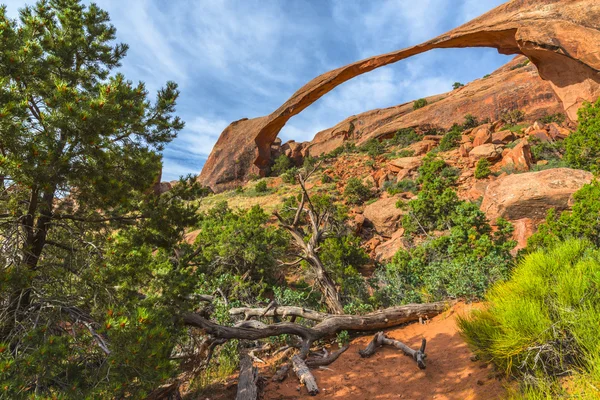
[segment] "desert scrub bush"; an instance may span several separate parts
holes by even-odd
[[[349,203],[359,205],[363,203],[371,197],[372,195],[370,188],[363,184],[360,179],[354,177],[349,179],[344,190],[344,196]]]
[[[531,153],[535,161],[545,160],[548,161],[552,161],[561,160],[565,151],[565,146],[564,141],[544,142],[537,138],[533,136],[529,138]]]
[[[321,183],[324,184],[330,183],[333,182],[333,178],[328,174],[324,173],[321,177]]]
[[[592,243],[596,246],[600,246],[600,186],[599,181],[595,180],[590,184],[585,185],[573,195],[574,203],[570,211],[564,211],[558,215],[555,209],[550,209],[547,214],[545,222],[539,225],[537,232],[528,239],[528,250],[532,251],[538,249],[551,247],[560,242],[570,238],[575,238],[584,239]]]
[[[463,85],[465,84],[463,84],[459,82],[455,82],[452,86],[454,90],[458,89],[465,86]]]
[[[596,333],[600,322],[600,251],[585,240],[573,239],[558,243],[551,248],[537,251],[524,257],[514,270],[510,280],[495,285],[486,296],[488,307],[473,312],[470,316],[459,318],[459,326],[464,336],[479,356],[492,362],[508,375],[519,378],[529,398],[562,398],[560,394],[567,394],[566,398],[597,398],[600,385],[600,336]],[[578,383],[561,389],[556,378],[572,373],[572,380]]]
[[[393,183],[389,181],[384,183],[383,187],[390,195],[394,195],[400,193],[411,192],[416,194],[418,190],[418,185],[414,180],[408,179],[403,179],[403,180]]]
[[[463,130],[474,128],[480,125],[480,124],[477,118],[471,114],[467,114],[464,116],[464,120],[463,127],[462,125]]]
[[[374,138],[368,140],[365,144],[360,147],[359,150],[361,152],[367,153],[370,157],[374,159],[378,156],[384,153],[385,147],[378,139]]]
[[[475,204],[462,202],[452,209],[449,223],[452,227],[446,235],[429,240],[420,245],[409,250],[400,250],[388,265],[377,270],[375,276],[376,290],[375,297],[378,303],[384,306],[414,302],[436,301],[451,298],[463,298],[472,299],[481,298],[489,286],[495,282],[507,278],[512,265],[512,257],[509,251],[517,244],[510,239],[512,232],[512,226],[504,220],[497,220],[498,229],[493,233],[484,213]]]
[[[565,154],[564,159],[569,165],[575,168],[588,170],[589,171],[598,172],[600,168],[600,98],[594,103],[586,103],[578,112],[578,117],[579,125],[577,130],[565,139]]]
[[[445,134],[441,140],[439,145],[437,149],[440,151],[448,151],[453,149],[459,147],[462,135],[461,131],[459,126],[454,126],[449,132]]]
[[[491,165],[490,161],[484,158],[483,158],[478,161],[474,174],[475,178],[480,179],[484,179],[488,177],[491,173],[490,167]]]
[[[323,156],[324,159],[328,159],[335,158],[343,154],[349,154],[354,153],[357,151],[356,146],[354,143],[350,142],[345,142],[344,144],[335,149],[329,153]]]
[[[417,134],[415,130],[411,128],[404,128],[399,130],[393,135],[395,136],[389,140],[392,145],[396,145],[402,148],[410,145],[421,140],[423,138],[418,134]]]
[[[282,154],[276,158],[272,167],[271,168],[271,176],[279,176],[294,166],[293,161],[289,157],[284,154]]]
[[[522,62],[511,67],[511,70],[515,70],[521,68],[522,68],[530,64],[530,60],[528,59],[527,59]]]
[[[420,190],[416,198],[407,203],[408,213],[403,217],[402,224],[407,234],[422,234],[438,229],[444,229],[448,227],[447,221],[459,203],[458,197],[456,193],[452,188],[456,183],[458,178],[458,170],[447,165],[443,159],[429,153],[423,160],[423,164],[419,169],[419,175],[417,182],[420,186]]]
[[[556,114],[551,114],[543,116],[539,121],[545,124],[555,123],[560,124],[561,124],[566,120],[566,116],[564,114],[560,113],[554,113]]]
[[[492,74],[487,74],[483,76],[483,79],[486,79],[490,77],[491,75]]]
[[[509,125],[516,125],[525,118],[525,114],[523,111],[516,109],[514,110],[513,110],[502,113],[500,117],[503,122]]]
[[[260,180],[254,187],[254,191],[259,194],[264,194],[268,192],[268,188],[267,181],[265,180]]]
[[[282,179],[283,182],[290,184],[295,184],[297,179],[297,175],[299,171],[300,170],[296,167],[292,167],[280,175]]]
[[[424,107],[428,104],[427,100],[423,98],[422,98],[413,102],[413,110],[417,110]]]

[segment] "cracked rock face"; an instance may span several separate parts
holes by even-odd
[[[270,158],[270,147],[287,121],[340,84],[369,71],[436,48],[493,47],[503,54],[522,54],[529,58],[536,68],[541,78],[548,81],[570,119],[576,120],[576,111],[584,101],[592,101],[600,96],[600,2],[596,0],[513,0],[457,28],[424,43],[405,49],[365,59],[318,76],[301,88],[281,106],[270,115],[233,122],[221,135],[210,155],[198,179],[203,184],[209,186],[216,191],[232,188],[247,178],[249,174],[264,174],[268,170]]]

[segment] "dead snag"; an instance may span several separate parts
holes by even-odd
[[[294,355],[292,358],[293,369],[295,373],[300,381],[300,383],[304,385],[311,396],[314,396],[319,393],[319,390],[315,379],[308,367],[302,358],[298,355]]]
[[[325,366],[329,365],[338,359],[340,355],[346,351],[350,347],[347,345],[338,350],[326,356],[319,359],[311,359],[306,361],[307,367],[313,368],[321,366]]]
[[[391,345],[401,350],[415,361],[420,369],[426,369],[425,359],[426,357],[425,351],[426,343],[426,339],[422,339],[420,350],[415,350],[403,343],[399,341],[387,338],[383,332],[377,332],[365,350],[360,350],[359,354],[364,358],[372,356],[376,351],[377,347],[384,345]]]
[[[258,372],[257,368],[253,366],[252,359],[248,355],[244,355],[240,363],[240,369],[236,399],[237,400],[257,400],[258,396],[258,390],[257,386],[258,376]]]

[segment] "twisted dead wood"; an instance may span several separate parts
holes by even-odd
[[[426,357],[425,351],[426,345],[426,339],[422,339],[420,350],[414,350],[402,342],[392,339],[387,338],[383,332],[379,332],[374,335],[372,340],[364,350],[359,351],[360,356],[364,358],[372,356],[376,351],[377,348],[383,345],[391,345],[403,351],[405,355],[410,356],[417,364],[420,369],[426,369],[425,359]]]

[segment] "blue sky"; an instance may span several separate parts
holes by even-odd
[[[169,79],[179,83],[182,94],[178,104],[178,113],[186,122],[186,128],[164,151],[163,180],[172,180],[188,173],[198,174],[219,134],[231,121],[268,115],[305,83],[322,73],[366,57],[404,48],[424,41],[462,24],[504,2],[499,0],[156,0],[97,0],[96,4],[110,12],[119,40],[131,46],[122,68],[128,80],[144,80],[152,94]],[[332,126],[351,115],[377,108],[387,107],[430,95],[448,91],[455,80],[465,83],[489,73],[508,61],[510,57],[499,55],[495,49],[441,49],[384,67],[345,83],[290,120],[279,135],[284,140],[309,141],[318,131]],[[33,0],[0,0],[8,6],[9,14],[16,16],[16,10]]]

